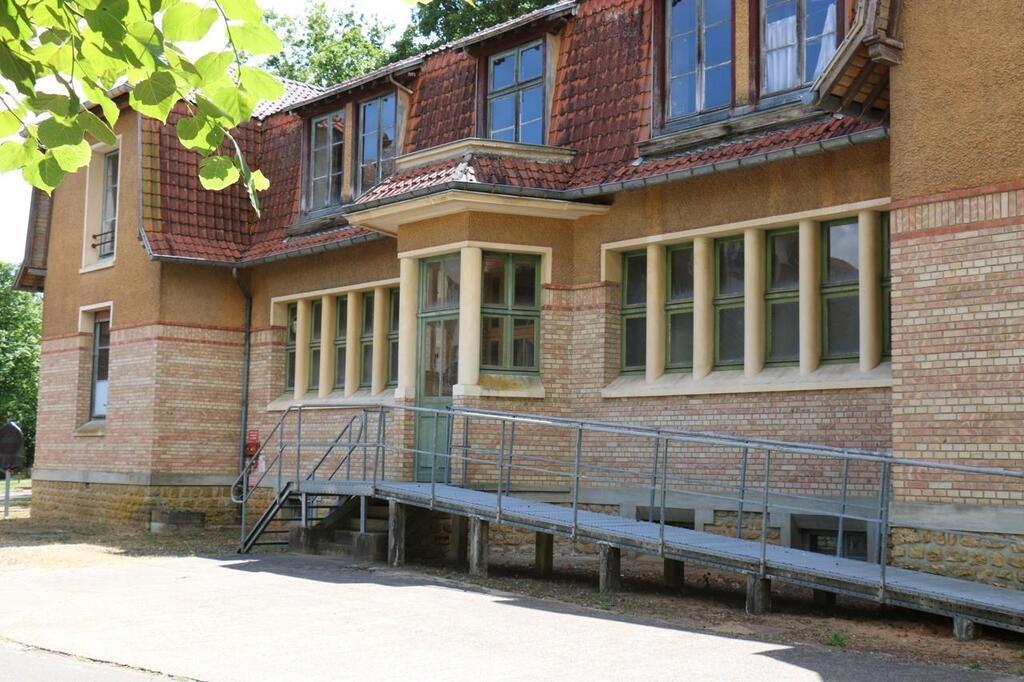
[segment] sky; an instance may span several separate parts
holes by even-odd
[[[19,171],[0,174],[0,255],[0,262],[20,263],[23,257],[25,230],[28,219],[30,188],[23,180]],[[382,20],[395,26],[389,40],[397,40],[408,23],[413,4],[412,0],[324,0],[329,7],[353,8],[360,13],[377,16]],[[272,9],[280,13],[298,13],[304,4],[298,0],[256,0],[265,9]]]

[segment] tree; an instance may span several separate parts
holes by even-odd
[[[17,266],[0,262],[0,426],[9,419],[18,423],[24,433],[29,467],[34,456],[38,380],[41,316],[41,298],[36,295],[12,290],[17,270]]]
[[[401,59],[444,43],[452,41],[539,8],[552,4],[558,0],[479,0],[472,2],[465,0],[431,0],[427,3],[419,4],[413,9],[412,21],[398,41],[394,45],[392,59]]]
[[[322,0],[307,0],[304,13],[298,17],[267,12],[267,21],[283,42],[283,51],[265,60],[265,67],[273,73],[285,78],[327,86],[364,74],[382,65],[388,55],[383,43],[392,26],[381,22],[374,16],[368,17],[350,10],[335,9],[331,12]]]
[[[138,113],[165,122],[174,104],[184,99],[191,113],[176,124],[180,143],[203,156],[198,174],[204,187],[215,190],[242,181],[258,213],[258,195],[269,183],[259,171],[249,168],[230,131],[249,118],[260,101],[277,99],[284,92],[281,83],[265,71],[243,63],[241,54],[268,55],[278,53],[282,47],[254,0],[202,0],[202,5],[186,0],[0,0],[0,140],[21,135],[0,144],[0,172],[19,168],[28,183],[50,193],[65,175],[90,163],[90,138],[114,145],[113,128],[119,117],[118,105],[107,94],[117,85],[131,86],[128,103]],[[213,29],[223,31],[224,48],[190,59],[185,47],[207,37]],[[99,109],[100,117],[82,106],[85,100]]]

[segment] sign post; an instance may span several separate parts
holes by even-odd
[[[11,476],[13,471],[24,466],[24,438],[21,430],[16,423],[8,420],[4,426],[0,428],[0,469],[4,470],[5,480],[4,503],[4,519],[9,518],[9,506]]]

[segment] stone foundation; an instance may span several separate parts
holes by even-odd
[[[901,528],[894,528],[891,533],[890,550],[893,565],[958,578],[972,580],[1015,589],[1024,589],[1024,535],[992,535],[985,539],[957,534]]]
[[[237,507],[231,502],[229,486],[153,486],[64,482],[36,480],[33,483],[32,518],[46,522],[55,521],[87,524],[94,523],[143,529],[148,528],[152,510],[163,508],[204,512],[207,526],[220,526],[236,524]]]
[[[736,537],[736,520],[737,512],[717,510],[714,513],[714,524],[704,524],[703,532]],[[762,532],[762,512],[744,512],[742,516],[742,525],[740,531],[742,539],[760,541]],[[769,525],[767,532],[767,543],[779,544],[781,540],[781,528]]]

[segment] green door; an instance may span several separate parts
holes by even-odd
[[[458,369],[458,344],[459,324],[458,320],[460,259],[457,253],[423,261],[421,265],[421,289],[419,321],[419,375],[417,385],[417,404],[421,407],[444,410],[452,405],[452,388],[457,381]],[[442,414],[417,413],[415,429],[416,450],[415,475],[417,481],[447,482],[449,478],[448,446],[450,417]]]

